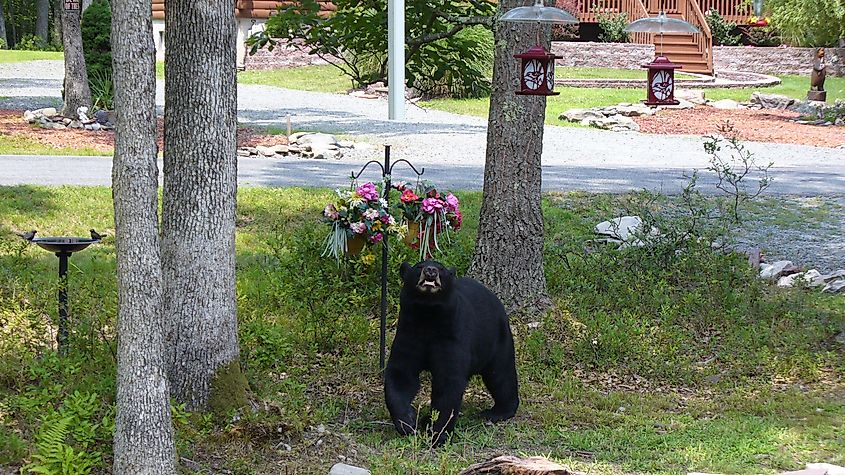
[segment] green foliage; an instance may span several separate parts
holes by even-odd
[[[415,0],[406,3],[406,16],[418,20],[406,23],[406,84],[426,95],[450,94],[459,97],[477,97],[489,92],[488,73],[492,68],[492,35],[482,29],[469,31],[468,27],[475,25],[489,26],[496,4],[482,1],[460,2],[437,2],[430,0]],[[356,86],[364,86],[387,79],[387,3],[374,0],[340,0],[334,4],[338,10],[327,18],[320,16],[320,4],[313,0],[305,1],[282,8],[267,21],[267,30],[249,39],[252,53],[263,46],[274,47],[276,38],[300,42],[313,53],[325,59],[351,78]]]
[[[599,36],[599,40],[603,42],[618,43],[625,43],[629,41],[629,35],[624,30],[628,23],[627,14],[623,12],[618,14],[612,14],[600,13],[597,17],[600,30]]]
[[[783,42],[779,30],[772,25],[763,27],[749,28],[745,31],[745,40],[748,45],[765,47],[780,46]]]
[[[14,50],[31,51],[61,51],[61,46],[52,43],[48,43],[39,37],[32,34],[24,35],[15,45]]]
[[[772,23],[781,31],[783,40],[790,45],[810,47],[819,46],[835,46],[838,40],[845,37],[845,1],[841,0],[768,0],[765,7],[771,11]]]
[[[727,22],[716,9],[710,9],[705,14],[706,20],[713,36],[713,45],[719,45],[734,46],[740,44],[741,36],[740,34],[733,35],[732,32],[736,30],[737,24],[733,22]]]
[[[100,69],[89,74],[89,81],[92,98],[93,106],[97,108],[109,110],[113,109],[114,94],[113,81],[111,74],[108,70]]]
[[[111,29],[111,12],[108,0],[96,0],[83,12],[81,26],[83,49],[89,81],[94,101],[99,101],[99,107],[109,108],[113,103],[112,72],[112,59],[110,39]]]

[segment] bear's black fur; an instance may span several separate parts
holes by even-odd
[[[436,261],[424,261],[414,266],[403,263],[400,270],[403,286],[400,295],[400,313],[397,330],[384,376],[386,404],[397,431],[404,436],[416,431],[416,412],[411,405],[420,387],[420,373],[428,370],[431,374],[432,386],[431,407],[440,414],[433,426],[434,445],[441,445],[453,430],[469,379],[479,374],[494,400],[494,406],[480,415],[493,423],[513,417],[519,403],[514,344],[506,312],[500,300],[482,284],[470,278],[457,278],[454,269],[447,269]]]

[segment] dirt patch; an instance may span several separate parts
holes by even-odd
[[[692,109],[682,110],[664,110],[653,116],[643,116],[634,118],[643,133],[666,135],[704,135],[716,133],[718,127],[729,120],[741,140],[817,146],[833,148],[845,144],[845,127],[837,126],[816,126],[793,123],[789,120],[800,116],[796,112],[773,110],[724,110],[703,106]]]
[[[91,131],[76,129],[45,129],[29,124],[22,119],[23,111],[18,110],[0,109],[0,134],[25,138],[43,145],[54,148],[61,148],[78,149],[89,148],[105,153],[112,153],[114,148],[114,131]],[[284,134],[273,135],[256,128],[239,127],[237,133],[238,147],[263,145],[268,146],[288,144],[287,138]],[[159,150],[163,150],[164,122],[163,118],[157,118],[157,141]]]

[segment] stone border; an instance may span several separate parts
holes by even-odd
[[[678,88],[696,88],[700,89],[717,88],[753,88],[774,86],[780,84],[781,80],[776,77],[757,73],[728,71],[717,71],[716,78],[702,75],[695,75],[697,79],[679,79],[675,81]],[[645,88],[647,84],[646,79],[556,79],[554,84],[561,86],[587,88],[614,88],[618,89],[629,88]]]
[[[767,74],[791,74],[810,75],[816,48],[784,47],[714,46],[714,69],[739,70]],[[845,48],[830,48],[825,48],[827,69],[827,75],[845,77]]]

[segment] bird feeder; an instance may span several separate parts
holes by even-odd
[[[558,95],[560,92],[554,92],[554,65],[555,59],[559,59],[563,56],[558,56],[551,53],[542,46],[538,44],[523,53],[514,55],[514,57],[521,60],[520,77],[521,89],[515,93],[521,95],[534,95],[545,96]]]
[[[541,44],[540,33],[542,29],[538,28],[537,44],[521,54],[515,54],[514,57],[521,60],[520,75],[520,90],[514,93],[521,95],[550,96],[560,94],[554,91],[554,60],[563,58],[547,51]],[[571,24],[579,22],[573,15],[555,7],[548,7],[543,5],[543,0],[534,0],[534,5],[517,7],[505,12],[498,21],[509,22],[537,23],[538,27],[542,24]]]
[[[683,67],[672,62],[667,58],[663,56],[658,56],[652,62],[642,66],[648,69],[647,86],[647,92],[648,98],[644,102],[648,106],[664,105],[678,105],[680,102],[674,98],[675,83],[674,78],[674,70]]]

